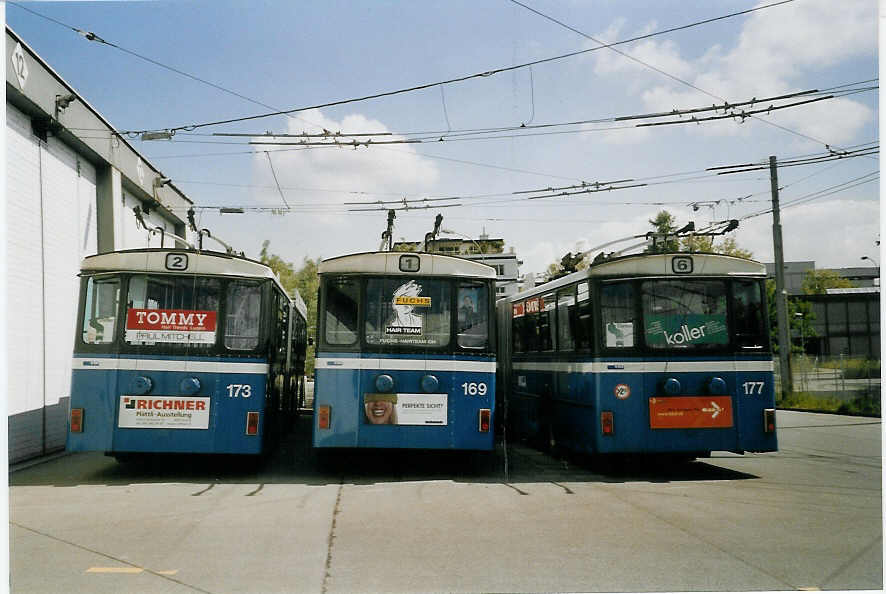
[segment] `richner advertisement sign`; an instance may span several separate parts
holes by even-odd
[[[209,429],[210,397],[150,396],[134,396],[124,395],[120,397],[118,426],[122,428]]]
[[[125,339],[129,343],[146,344],[167,343],[214,345],[216,334],[217,313],[213,311],[146,309],[130,308],[127,313]]]

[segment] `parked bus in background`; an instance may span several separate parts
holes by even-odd
[[[473,261],[445,255],[423,253],[377,252],[348,255],[323,261],[319,264],[320,285],[314,403],[313,445],[320,450],[331,448],[371,448],[492,450],[494,437],[492,424],[495,402],[494,268]]]
[[[289,428],[302,398],[306,342],[306,308],[300,296],[289,297],[269,267],[258,262],[225,253],[160,248],[117,251],[88,257],[82,262],[78,318],[73,360],[71,406],[67,447],[69,451],[102,451],[121,460],[150,453],[262,454],[280,434]]]
[[[726,255],[679,253],[615,257],[498,302],[501,393],[506,401],[507,437],[528,439],[542,447],[589,454],[669,454],[684,458],[704,457],[717,450],[741,453],[777,450],[772,352],[769,337],[764,264]]]

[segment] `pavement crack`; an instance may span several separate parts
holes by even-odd
[[[519,493],[519,494],[524,495],[529,495],[529,493],[524,491],[509,483],[501,483],[506,486],[511,488]]]
[[[703,535],[684,526],[645,506],[626,498],[622,500],[628,505],[643,512],[656,519],[676,529],[693,538],[695,538],[704,543],[713,549],[736,560],[757,571],[785,585],[786,589],[797,590],[797,585],[790,583],[786,578],[766,569],[760,565],[742,557],[742,556],[717,544],[712,540],[703,536]]]
[[[863,548],[856,554],[847,560],[831,573],[828,577],[824,579],[820,585],[824,589],[829,589],[827,585],[845,571],[861,557],[869,552],[873,547],[882,542],[882,535],[876,537],[873,541]]]
[[[213,594],[212,592],[187,583],[173,577],[164,572],[153,570],[114,556],[56,536],[10,521],[9,524],[32,533],[88,552],[127,566],[141,570],[146,573],[196,591],[206,594]]]
[[[343,489],[343,477],[339,483],[330,529],[327,541],[327,553],[325,563],[325,568],[323,582],[321,590],[321,594],[326,594],[329,580],[331,576],[332,550],[335,538],[335,531],[337,519],[340,509],[341,497]]]
[[[564,489],[565,493],[571,495],[575,493],[570,489],[564,485],[561,484],[554,481],[550,481],[551,483],[552,484]]]
[[[212,483],[206,488],[198,492],[190,494],[192,495],[190,496],[199,496],[214,488],[215,484],[216,483]]]
[[[253,491],[247,494],[246,496],[254,496],[258,494],[265,487],[264,483],[262,483]]]

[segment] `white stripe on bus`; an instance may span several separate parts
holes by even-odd
[[[666,362],[514,362],[512,368],[518,371],[532,371],[578,373],[654,373],[677,372],[770,372],[774,371],[773,361],[688,361]]]
[[[267,374],[270,366],[266,363],[227,361],[156,360],[148,359],[83,358],[75,357],[72,364],[73,370],[116,370],[139,371],[174,371],[178,372]]]
[[[368,358],[316,358],[315,363],[315,369],[382,370],[411,370],[445,372],[459,371],[464,372],[483,372],[494,373],[496,369],[496,362],[492,361],[418,359],[390,359]]]

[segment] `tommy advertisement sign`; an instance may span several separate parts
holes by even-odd
[[[182,429],[209,429],[210,397],[146,396],[136,396],[120,395],[118,427],[123,428]]]
[[[213,311],[146,309],[130,308],[127,313],[125,339],[129,343],[147,344],[166,343],[199,344],[209,345],[214,344],[216,335],[217,313]]]

